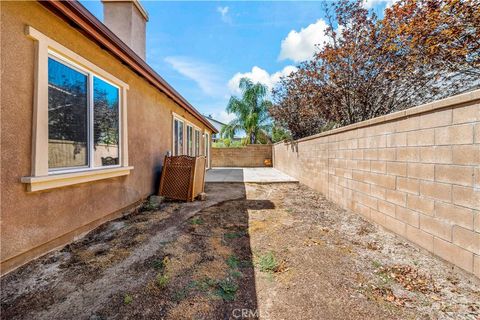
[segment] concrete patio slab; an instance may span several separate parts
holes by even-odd
[[[244,168],[216,167],[207,171],[206,175],[205,182],[243,183],[298,183],[298,180],[291,177],[274,168]]]

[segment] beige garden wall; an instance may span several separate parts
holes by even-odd
[[[463,269],[480,276],[480,90],[477,90],[403,111],[326,132],[289,143],[279,143],[273,146],[274,167],[298,179],[303,183],[321,192],[345,209],[349,209],[405,238]]]
[[[270,160],[271,164],[272,154],[272,145],[247,145],[246,147],[224,148],[211,148],[212,166],[215,167],[265,167],[265,160]]]

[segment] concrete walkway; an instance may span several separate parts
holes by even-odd
[[[205,182],[214,182],[237,183],[298,183],[298,180],[291,177],[274,168],[232,168],[216,167],[218,168],[213,168],[207,171]]]

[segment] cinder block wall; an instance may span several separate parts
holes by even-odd
[[[303,183],[323,193],[330,199],[344,208],[351,210],[420,246],[463,269],[480,276],[480,90],[471,92],[312,136],[289,143],[274,144],[274,167],[298,179]]]
[[[212,167],[264,167],[264,159],[272,159],[272,145],[247,145],[246,147],[230,148],[211,148],[212,157],[211,155]]]

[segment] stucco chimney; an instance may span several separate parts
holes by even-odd
[[[138,0],[102,0],[104,13],[104,24],[109,28],[139,56],[144,60],[146,60],[145,51],[146,53],[146,23],[148,20],[148,14]]]

